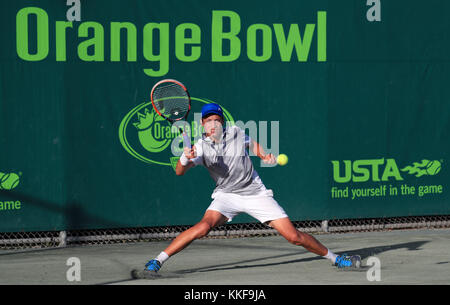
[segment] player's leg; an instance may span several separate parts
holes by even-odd
[[[275,229],[287,240],[291,243],[295,245],[302,246],[309,251],[318,255],[322,256],[326,256],[328,252],[328,249],[312,236],[306,233],[298,231],[294,226],[288,217],[270,221],[269,225]]]
[[[151,260],[146,264],[145,269],[149,271],[153,271],[157,272],[165,261],[170,257],[174,255],[182,250],[195,240],[205,236],[209,233],[211,229],[224,223],[229,219],[220,213],[220,212],[212,210],[207,210],[204,215],[200,222],[188,229],[179,234],[170,244],[165,250],[158,255],[155,259]]]
[[[157,257],[149,262],[146,266],[146,270],[158,271],[163,263],[171,256],[172,256],[179,252],[189,245],[194,240],[207,235],[211,229],[228,221],[241,212],[241,210],[233,204],[235,197],[231,194],[218,193],[212,195],[214,199],[206,211],[201,221],[192,227],[178,235],[164,251],[160,253]]]
[[[262,222],[268,224],[275,229],[284,237],[293,244],[302,246],[311,252],[323,256],[327,256],[328,249],[310,235],[297,230],[292,223],[284,210],[276,201],[272,196],[260,196],[256,197],[244,196],[240,196],[241,200],[240,204],[245,207],[248,214]]]
[[[358,255],[348,256],[344,254],[339,256],[335,254],[328,249],[312,236],[306,233],[298,231],[294,226],[288,217],[283,217],[269,222],[269,225],[274,228],[285,238],[291,243],[295,245],[301,246],[311,252],[331,260],[333,264],[340,268],[353,267],[359,268],[361,264],[361,257]]]
[[[169,257],[179,252],[189,245],[193,240],[201,238],[207,235],[214,227],[224,224],[228,219],[218,211],[211,210],[207,210],[204,215],[200,222],[188,229],[178,235],[172,242],[164,251]]]
[[[345,267],[360,266],[360,257],[356,255],[354,256],[347,256],[345,255],[339,256],[333,253],[312,236],[306,233],[297,230],[292,223],[283,208],[274,200],[272,196],[241,196],[241,204],[245,209],[246,213],[259,220],[260,222],[268,224],[275,229],[285,238],[294,245],[302,246],[309,251],[332,261],[332,263],[339,267]]]

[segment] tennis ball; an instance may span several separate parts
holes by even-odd
[[[435,160],[436,161],[431,161],[427,164],[426,168],[426,172],[430,175],[436,175],[441,169],[441,163],[439,161]]]
[[[283,166],[287,164],[288,163],[288,159],[287,155],[283,154],[280,154],[277,158],[277,162],[278,164]]]
[[[9,173],[11,174],[6,174],[1,178],[0,183],[1,188],[7,190],[11,190],[15,188],[19,183],[20,179],[18,175],[14,173]]]

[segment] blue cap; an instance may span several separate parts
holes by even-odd
[[[223,112],[222,107],[217,104],[213,103],[208,103],[210,104],[205,104],[202,108],[202,118],[203,118],[208,115],[212,114],[216,114],[222,117],[223,119]]]

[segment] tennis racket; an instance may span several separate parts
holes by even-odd
[[[191,99],[186,87],[179,81],[172,79],[166,79],[158,82],[154,85],[151,91],[151,100],[153,108],[157,113],[171,124],[174,124],[176,121],[185,120],[187,117],[191,108]],[[191,145],[190,136],[179,127],[178,127],[183,137],[183,142],[184,146],[190,149]]]

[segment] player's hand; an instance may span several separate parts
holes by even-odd
[[[189,160],[197,157],[196,149],[195,146],[191,146],[193,147],[191,148],[184,147],[184,153],[187,159],[189,159]]]
[[[269,154],[265,155],[262,159],[262,161],[266,164],[276,164],[277,162],[275,156],[272,154]]]

